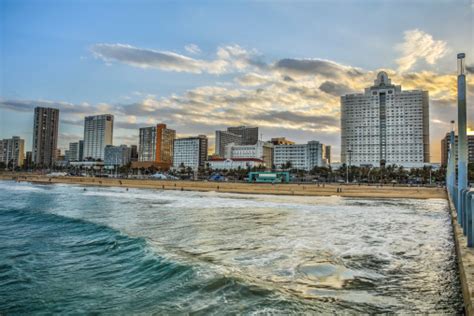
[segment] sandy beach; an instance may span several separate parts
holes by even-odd
[[[52,184],[56,183],[63,184],[76,184],[88,186],[105,186],[170,190],[197,191],[212,191],[230,193],[257,194],[292,195],[307,196],[328,196],[335,195],[347,197],[376,198],[408,198],[419,199],[440,198],[447,199],[445,188],[419,187],[401,187],[389,185],[382,186],[370,185],[322,184],[269,184],[218,182],[188,181],[154,180],[122,179],[81,177],[50,177],[38,175],[17,175],[0,175],[0,180],[10,180],[23,181],[35,183]]]

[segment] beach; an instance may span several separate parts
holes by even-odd
[[[51,177],[39,175],[28,175],[4,174],[0,176],[0,180],[9,180],[24,181],[34,183],[52,184],[56,183],[61,184],[76,184],[88,186],[102,186],[113,187],[154,189],[167,190],[200,191],[207,192],[212,191],[228,193],[257,194],[289,195],[306,196],[333,196],[369,198],[410,198],[414,199],[447,198],[445,189],[441,187],[431,187],[380,185],[371,184],[370,186],[366,184],[324,184],[320,183],[294,184],[280,184],[229,182],[218,182],[167,180],[129,179],[102,178],[86,177]]]

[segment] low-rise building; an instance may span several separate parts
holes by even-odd
[[[265,167],[265,163],[262,159],[252,158],[235,158],[231,159],[221,158],[212,158],[206,162],[207,167],[213,170],[233,170],[242,169],[246,170],[254,167],[259,168]]]
[[[299,169],[308,171],[313,169],[315,167],[319,167],[324,166],[323,155],[323,147],[324,145],[317,141],[310,141],[306,144],[280,145],[274,146],[273,164],[279,169],[285,169],[289,168],[294,169]]]
[[[173,165],[175,169],[184,167],[185,168],[189,167],[196,171],[199,167],[203,168],[207,157],[208,145],[208,140],[206,135],[200,135],[196,137],[179,138],[174,140]]]
[[[253,158],[263,160],[267,168],[271,168],[273,160],[273,144],[261,141],[257,141],[255,145],[237,145],[232,143],[227,145],[226,144],[226,148],[224,158],[229,159],[242,158]]]

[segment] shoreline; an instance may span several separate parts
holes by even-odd
[[[255,183],[211,182],[198,181],[164,180],[149,180],[102,178],[80,177],[50,177],[39,175],[12,175],[0,175],[0,180],[13,180],[21,182],[28,182],[40,184],[71,184],[93,186],[136,188],[189,191],[195,191],[208,192],[212,191],[226,193],[257,194],[280,195],[307,196],[334,196],[361,198],[398,198],[421,199],[439,198],[447,199],[447,195],[445,189],[440,187],[406,187],[355,185],[321,184],[310,183],[306,184],[277,184]]]

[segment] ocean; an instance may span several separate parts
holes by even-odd
[[[231,194],[219,193],[92,187],[68,185],[38,185],[0,180],[0,314],[143,314],[180,314],[215,315],[242,314],[427,313],[455,314],[462,312],[462,299],[447,201],[441,199],[419,200],[397,199],[369,199]]]

